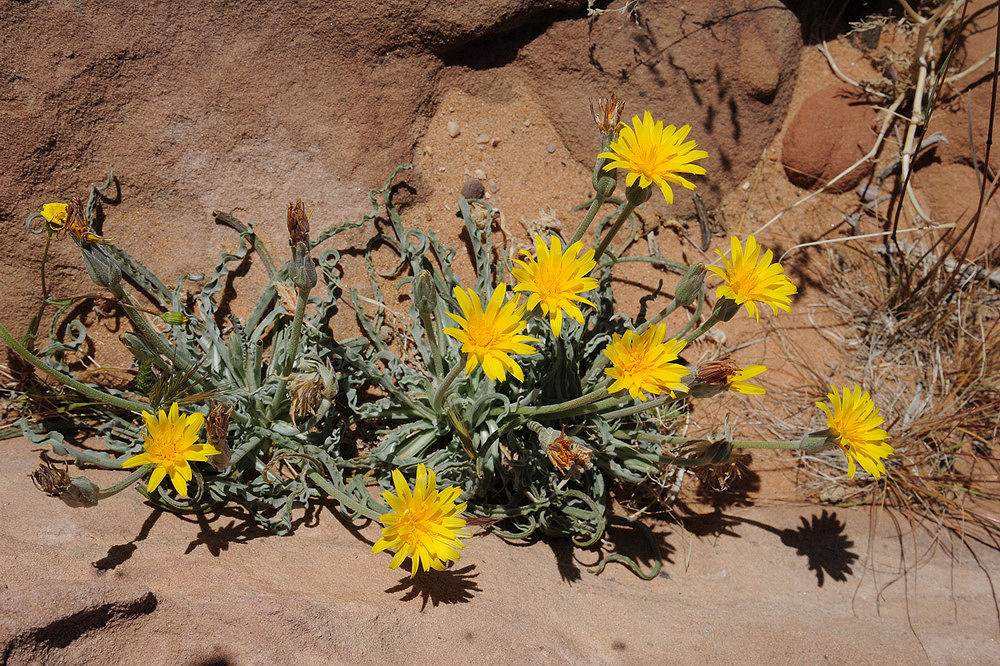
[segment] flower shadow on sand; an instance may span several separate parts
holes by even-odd
[[[385,590],[388,593],[406,592],[399,600],[405,602],[422,597],[421,611],[426,608],[428,601],[435,607],[441,604],[451,604],[466,603],[472,600],[474,593],[482,591],[475,579],[479,574],[473,571],[475,565],[469,565],[461,569],[451,568],[440,571],[436,570],[422,571],[413,577],[407,576],[401,579],[398,584]]]
[[[835,581],[846,582],[847,576],[853,573],[851,566],[859,557],[849,550],[855,543],[843,532],[846,525],[838,519],[835,512],[829,513],[824,509],[821,515],[813,515],[809,521],[804,516],[800,517],[801,525],[796,529],[786,529],[778,532],[783,544],[795,548],[798,555],[805,556],[808,561],[808,568],[816,573],[818,586],[823,587],[826,574]]]

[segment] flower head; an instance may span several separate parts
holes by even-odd
[[[847,457],[849,465],[848,474],[849,478],[854,478],[856,470],[855,460],[873,477],[878,478],[887,471],[880,458],[886,458],[894,452],[894,448],[884,442],[889,438],[886,431],[877,427],[884,423],[868,392],[863,390],[856,383],[853,389],[844,387],[842,395],[836,387],[831,387],[833,391],[825,396],[832,403],[832,408],[822,401],[815,404],[827,414],[827,424]]]
[[[652,182],[659,186],[667,202],[673,204],[673,193],[668,183],[672,182],[692,190],[696,186],[678,173],[705,174],[705,168],[692,162],[709,156],[705,150],[695,150],[696,141],[684,142],[690,130],[690,124],[677,129],[673,124],[664,127],[662,121],[655,121],[647,110],[642,119],[633,115],[631,127],[622,123],[618,140],[610,142],[610,151],[601,153],[597,156],[612,159],[603,169],[623,168],[627,170],[626,185],[631,186],[638,178],[640,188],[646,189]]]
[[[53,232],[61,230],[66,225],[68,204],[66,203],[47,203],[42,206],[41,214],[48,224],[49,229]]]
[[[416,480],[412,491],[398,468],[391,473],[396,492],[384,491],[382,495],[392,511],[380,516],[380,522],[384,525],[381,538],[373,545],[372,552],[377,553],[390,548],[396,551],[389,568],[396,569],[406,557],[411,557],[411,577],[416,574],[418,568],[444,570],[446,561],[457,561],[461,556],[459,552],[464,546],[459,539],[470,536],[464,529],[467,521],[458,515],[467,508],[465,503],[455,504],[461,490],[458,486],[451,486],[441,491],[436,490],[436,475],[423,464],[417,466]]]
[[[592,460],[593,454],[592,450],[581,445],[573,439],[565,435],[564,428],[562,434],[551,442],[545,452],[553,466],[564,476],[573,476],[589,469],[593,466]]]
[[[734,301],[739,305],[745,304],[748,313],[759,320],[758,303],[769,305],[775,315],[779,308],[785,311],[790,311],[791,296],[797,292],[795,285],[787,278],[780,263],[772,262],[772,252],[769,248],[761,256],[761,249],[754,236],[749,235],[745,251],[737,237],[731,237],[731,258],[726,258],[719,250],[715,251],[722,259],[725,265],[725,269],[715,266],[708,266],[707,270],[723,279],[725,283],[717,287],[716,296]]]
[[[675,391],[688,391],[687,387],[680,380],[689,373],[685,366],[673,362],[686,345],[685,341],[673,339],[665,341],[665,324],[659,324],[655,328],[651,327],[639,335],[633,330],[626,331],[620,338],[616,332],[604,353],[612,363],[612,367],[605,369],[605,373],[616,381],[608,388],[609,394],[627,388],[632,397],[645,401],[644,391],[654,394],[669,392],[673,396]]]
[[[122,463],[123,468],[135,467],[148,464],[155,464],[147,488],[147,492],[152,492],[168,473],[176,491],[182,495],[187,495],[187,481],[192,480],[192,471],[189,461],[208,461],[208,456],[220,454],[220,451],[210,444],[197,443],[199,433],[205,420],[203,414],[197,412],[187,415],[180,415],[177,402],[171,405],[168,415],[162,408],[156,417],[145,411],[141,413],[149,434],[144,436],[144,452],[130,458]]]
[[[698,366],[696,374],[698,380],[707,384],[718,385],[724,385],[726,389],[745,394],[763,394],[767,391],[761,387],[746,381],[764,372],[768,368],[763,365],[753,365],[741,368],[727,355],[716,360],[705,362]]]
[[[480,363],[487,376],[498,381],[505,381],[507,371],[522,382],[525,377],[520,367],[509,354],[532,354],[536,350],[526,342],[538,342],[537,338],[519,334],[528,326],[523,319],[526,306],[519,306],[520,297],[504,303],[506,284],[501,282],[494,290],[485,309],[478,294],[474,290],[455,287],[453,293],[462,311],[462,315],[446,313],[459,324],[460,328],[444,328],[442,332],[462,342],[462,351],[468,355],[465,371],[468,375]]]
[[[563,251],[560,239],[556,236],[551,237],[551,247],[547,247],[540,236],[534,236],[537,259],[524,249],[522,253],[527,257],[526,261],[515,259],[517,266],[512,269],[512,276],[519,281],[513,291],[526,291],[530,293],[524,308],[529,311],[539,304],[543,313],[548,316],[554,335],[560,337],[563,316],[563,312],[579,323],[584,324],[583,314],[574,301],[596,307],[591,301],[578,295],[596,288],[599,281],[586,275],[596,266],[593,249],[587,250],[582,256],[578,256],[583,249],[580,240]]]
[[[621,114],[625,106],[625,102],[618,99],[616,93],[612,92],[611,98],[590,99],[590,108],[594,121],[602,135],[612,140],[617,137]],[[595,100],[597,108],[595,110]]]

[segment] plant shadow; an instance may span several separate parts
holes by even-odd
[[[457,604],[470,602],[475,594],[482,591],[476,580],[480,573],[474,571],[474,565],[469,565],[461,569],[451,568],[440,571],[435,570],[423,571],[412,577],[408,576],[401,579],[398,584],[385,590],[386,593],[403,592],[400,602],[407,602],[421,597],[421,612],[427,607],[428,601],[434,607],[444,604]]]

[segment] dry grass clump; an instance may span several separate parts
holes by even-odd
[[[1000,499],[1000,293],[987,276],[957,281],[952,271],[922,268],[917,263],[922,253],[915,248],[900,260],[910,262],[911,276],[928,277],[921,290],[902,298],[897,274],[886,277],[884,257],[864,253],[851,255],[831,251],[829,256],[836,262],[831,278],[836,299],[831,302],[855,336],[846,346],[854,348],[854,360],[846,374],[864,385],[877,387],[896,455],[886,461],[889,473],[884,484],[867,477],[848,482],[846,461],[838,450],[801,456],[808,479],[800,488],[812,498],[846,504],[882,503],[928,519],[937,525],[1000,547],[1000,520],[996,517]]]

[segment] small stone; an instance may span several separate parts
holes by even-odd
[[[482,169],[477,169],[473,172],[473,176],[481,181],[486,179],[486,174],[484,170]]]
[[[464,199],[482,199],[485,193],[485,189],[482,182],[476,179],[471,178],[466,180],[462,187],[461,194]]]
[[[64,51],[64,56],[67,58],[72,58],[75,56],[75,52],[72,49],[68,49]]]
[[[556,146],[552,144],[548,144],[546,148],[547,152],[551,154],[555,152],[556,150]]]
[[[455,138],[459,135],[461,131],[459,123],[456,121],[449,121],[447,124],[447,129],[448,133],[451,138]]]
[[[491,139],[490,134],[483,133],[478,135],[476,142],[479,144],[486,144],[490,143]]]
[[[524,120],[523,123],[524,127],[526,127],[526,128],[531,126],[531,121],[529,120]]]
[[[495,180],[492,179],[487,182],[487,187],[489,191],[494,193],[498,192],[500,188],[500,184]]]
[[[750,188],[750,184],[748,181],[741,184],[741,189],[745,191],[749,189]]]
[[[496,147],[500,144],[501,140],[499,139],[493,139],[491,143],[492,147]]]
[[[439,166],[437,169],[438,172],[441,173],[445,172],[446,170],[447,169],[443,166]]]

